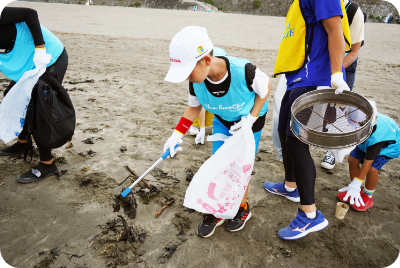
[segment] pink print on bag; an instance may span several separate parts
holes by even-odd
[[[208,187],[208,191],[207,194],[210,199],[217,200],[214,195],[215,187],[216,189],[216,184],[214,183],[210,183]]]
[[[203,202],[202,207],[207,210],[210,214],[214,214],[218,211],[216,210],[210,205],[206,203],[204,203]]]
[[[250,164],[248,164],[242,167],[243,174],[244,172],[245,174],[250,170],[252,165]]]

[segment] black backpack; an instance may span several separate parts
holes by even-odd
[[[349,1],[347,5],[345,7],[348,19],[349,26],[351,25],[359,7],[362,12],[364,16],[364,22],[365,24],[366,20],[367,17],[365,12],[361,10],[361,9],[358,3],[353,1]],[[361,44],[362,47],[364,44],[364,39]]]
[[[33,90],[31,99],[32,109],[28,109],[28,112],[32,113],[30,117],[31,121],[26,123],[29,124],[27,137],[29,146],[24,156],[25,161],[28,153],[31,152],[31,161],[32,159],[32,142],[31,135],[32,135],[36,143],[45,147],[54,149],[62,146],[72,139],[75,130],[76,120],[75,111],[71,100],[65,88],[58,82],[56,74],[45,72],[39,79]]]

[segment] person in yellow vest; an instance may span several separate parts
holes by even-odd
[[[278,231],[278,236],[285,240],[295,240],[303,237],[312,232],[319,231],[327,227],[329,223],[315,206],[314,191],[316,175],[315,165],[309,151],[309,146],[297,139],[293,134],[290,127],[291,106],[296,99],[305,93],[316,90],[318,86],[330,86],[336,89],[337,94],[349,89],[344,72],[343,63],[345,52],[350,50],[351,44],[349,27],[344,5],[341,0],[294,0],[288,12],[283,36],[278,53],[274,73],[275,78],[278,74],[285,74],[287,79],[287,90],[282,100],[279,119],[278,130],[282,148],[282,154],[285,173],[285,181],[280,183],[268,182],[263,183],[265,190],[273,194],[283,196],[292,201],[301,203],[297,215],[288,226]]]
[[[209,126],[212,126],[213,122],[214,114],[211,113],[207,111],[203,107],[199,115],[195,120],[192,125],[189,129],[189,134],[193,136],[196,136],[195,140],[195,144],[204,144],[205,132],[205,128]]]

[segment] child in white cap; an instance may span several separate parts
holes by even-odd
[[[394,120],[387,116],[377,112],[375,102],[371,101],[370,102],[374,109],[373,122],[373,131],[370,137],[363,143],[357,146],[350,154],[348,158],[351,183],[346,187],[339,190],[338,199],[344,202],[350,201],[350,206],[359,211],[365,211],[373,206],[373,194],[378,183],[378,174],[380,169],[391,159],[400,157],[400,128]],[[358,124],[360,113],[355,112],[350,113],[347,119],[350,124]],[[364,189],[360,186],[365,182]],[[352,120],[353,117],[358,120]]]
[[[246,117],[251,123],[256,143],[256,153],[261,135],[261,131],[265,123],[265,117],[268,110],[267,98],[270,92],[271,84],[268,76],[247,60],[228,56],[222,49],[214,47],[207,34],[207,30],[203,27],[189,26],[178,32],[172,40],[169,49],[171,66],[164,80],[174,83],[180,83],[189,79],[189,104],[180,121],[164,146],[164,152],[169,148],[171,157],[175,155],[174,147],[190,127],[195,119],[200,113],[202,106],[208,111],[215,115],[213,121],[213,134],[220,133],[230,136],[230,131],[237,130],[241,124],[234,124],[240,122],[242,116]],[[240,231],[251,216],[250,209],[246,201],[247,191],[246,191],[237,214],[234,219],[229,219],[224,229],[231,232]],[[225,220],[208,213],[198,227],[197,233],[202,237],[208,237],[212,235],[216,227],[222,224]],[[222,145],[223,141],[214,141],[213,146],[213,155]]]

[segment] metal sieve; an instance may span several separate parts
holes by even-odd
[[[322,89],[309,92],[302,95],[295,100],[291,108],[291,130],[296,137],[306,144],[327,149],[341,149],[353,146],[362,143],[368,138],[372,131],[372,126],[373,108],[366,98],[354,92],[346,91],[340,94],[335,94],[335,89]]]

